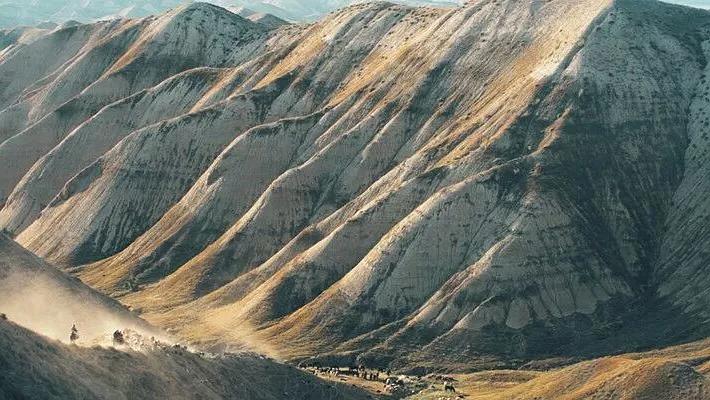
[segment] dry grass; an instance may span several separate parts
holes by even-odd
[[[710,343],[707,340],[645,353],[628,354],[623,356],[603,358],[579,363],[571,366],[546,372],[501,370],[455,376],[457,392],[469,400],[544,400],[550,399],[571,400],[604,399],[643,400],[676,400],[710,399],[710,382],[707,375],[710,371],[710,364],[702,361],[710,358]],[[449,399],[436,383],[437,389],[429,389],[411,398],[416,400]]]

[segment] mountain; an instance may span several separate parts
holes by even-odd
[[[142,321],[117,302],[92,290],[73,277],[46,263],[4,235],[0,234],[0,330],[0,367],[4,371],[0,380],[0,398],[46,399],[55,398],[109,399],[190,398],[232,398],[243,395],[250,399],[358,399],[373,398],[363,392],[337,384],[328,383],[296,369],[250,353],[206,355],[170,345],[166,334]],[[111,333],[118,329],[125,332],[129,348],[109,348]],[[79,328],[78,345],[67,345],[72,324]],[[152,342],[149,336],[166,342]]]
[[[271,29],[277,28],[282,26],[288,24],[288,22],[271,14],[258,12],[252,10],[245,7],[227,7],[228,10],[249,20],[253,22],[267,27]]]
[[[0,144],[0,162],[17,166],[0,177],[0,201],[4,200],[12,188],[32,164],[62,142],[68,134],[78,128],[68,139],[86,142],[82,155],[72,161],[78,164],[74,170],[64,168],[56,184],[63,185],[65,181],[86,166],[82,162],[91,161],[111,148],[136,125],[147,124],[170,116],[171,111],[178,114],[188,111],[192,105],[168,104],[135,114],[139,121],[115,120],[116,114],[106,116],[112,124],[124,124],[122,129],[108,130],[110,135],[97,138],[101,143],[90,145],[81,128],[87,124],[102,123],[101,118],[89,118],[101,111],[107,112],[121,106],[125,110],[143,105],[139,101],[142,97],[160,96],[160,89],[148,90],[177,73],[198,67],[204,67],[187,75],[188,79],[218,79],[220,66],[242,62],[261,53],[270,36],[266,28],[214,6],[195,6],[179,9],[160,17],[131,22],[115,21],[56,30],[26,46],[7,50],[8,54],[3,63],[3,106],[7,107],[0,115],[0,140],[9,139]],[[181,85],[163,85],[164,90],[195,91],[197,96],[208,90],[202,86],[188,83]],[[57,41],[62,44],[61,49],[49,63],[38,62]],[[32,71],[26,70],[18,77],[18,72],[25,68],[25,61],[36,66]],[[111,104],[133,94],[137,95],[123,103]],[[31,205],[36,213],[47,203]],[[53,190],[45,182],[38,190]],[[213,25],[216,30],[206,32],[204,27]],[[44,180],[53,180],[51,176],[43,175]],[[37,88],[28,87],[37,84]]]
[[[314,21],[335,10],[355,4],[367,3],[367,1],[359,0],[212,0],[213,3],[224,7],[233,6],[241,6],[280,17],[292,21]],[[392,3],[402,4],[412,6],[455,7],[459,5],[463,1],[455,0],[394,0]]]
[[[176,348],[166,347],[140,351],[126,351],[97,347],[87,348],[65,345],[36,334],[7,321],[0,320],[0,365],[4,373],[0,377],[0,394],[3,398],[44,399],[150,399],[160,398],[181,399],[210,399],[243,398],[258,400],[292,399],[317,400],[333,399],[352,400],[373,398],[358,390],[324,382],[292,367],[274,363],[266,359],[245,355],[225,355],[217,357],[207,357]]]
[[[0,28],[14,28],[20,26],[33,26],[49,21],[60,23],[70,20],[89,22],[100,19],[121,18],[136,18],[163,13],[171,8],[190,3],[195,0],[115,0],[111,2],[91,0],[45,0],[39,1],[1,0],[0,5]],[[282,19],[293,21],[314,21],[335,10],[349,5],[367,2],[362,0],[209,0],[208,2],[230,9],[237,8],[247,8]],[[414,6],[454,7],[466,2],[462,0],[395,0],[392,2]],[[705,0],[668,0],[667,2],[702,8],[710,8]]]
[[[192,3],[195,0],[120,0],[108,1],[86,0],[44,0],[38,1],[0,0],[0,28],[14,28],[20,26],[33,26],[49,21],[60,23],[70,20],[77,20],[83,22],[91,22],[97,20],[119,18],[139,18],[163,13],[172,8]],[[211,0],[207,2],[226,8],[245,8],[254,10],[261,14],[269,14],[268,20],[276,18],[294,21],[310,21],[315,20],[332,11],[345,6],[363,2],[359,0]],[[395,2],[418,6],[424,5],[452,7],[457,5],[455,1],[439,0],[398,0]]]
[[[219,348],[249,336],[289,359],[318,358],[401,368],[468,369],[521,365],[532,359],[593,357],[707,337],[707,266],[710,259],[708,151],[710,12],[647,0],[481,0],[456,8],[416,8],[380,2],[347,6],[315,23],[267,28],[214,5],[192,4],[157,17],[82,24],[44,31],[26,40],[11,39],[0,57],[0,165],[5,169],[0,179],[0,225],[28,249],[192,343]]]

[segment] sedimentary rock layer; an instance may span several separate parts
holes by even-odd
[[[34,253],[71,269],[87,283],[145,312],[151,321],[174,328],[191,340],[224,345],[248,329],[292,357],[336,352],[384,362],[403,357],[470,359],[485,354],[509,358],[608,352],[657,340],[674,341],[703,333],[699,321],[709,301],[703,282],[708,261],[708,149],[707,60],[710,43],[710,13],[651,1],[618,0],[482,1],[454,9],[412,8],[380,2],[348,7],[310,25],[290,25],[267,29],[212,5],[193,5],[157,18],[77,26],[11,45],[0,60],[0,71],[14,71],[0,99],[4,141],[0,146],[0,163],[9,170],[0,179],[6,201],[0,223]],[[46,64],[31,58],[26,72],[16,68],[40,47],[57,48],[57,58]],[[658,334],[643,338],[650,325]]]

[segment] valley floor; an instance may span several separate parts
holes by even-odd
[[[440,375],[432,374],[421,378],[410,376],[397,376],[404,383],[396,389],[400,394],[393,394],[390,386],[385,385],[385,374],[378,382],[351,376],[336,376],[326,373],[318,373],[321,378],[361,388],[380,398],[403,398],[411,400],[452,400],[457,399],[480,400],[540,400],[555,399],[576,400],[599,399],[652,400],[677,400],[710,399],[710,339],[643,353],[632,353],[580,362],[569,366],[542,371],[526,370],[493,370],[467,374]],[[454,393],[445,391],[445,381],[450,381],[455,389]]]

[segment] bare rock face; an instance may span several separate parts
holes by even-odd
[[[12,231],[21,231],[31,223],[62,188],[67,181],[92,163],[134,130],[189,111],[194,105],[194,99],[205,95],[215,83],[220,80],[225,71],[211,68],[198,68],[176,75],[153,88],[147,89],[105,107],[89,119],[75,128],[54,148],[40,159],[18,184],[8,199],[0,217],[7,228]]]
[[[689,312],[707,315],[708,297],[704,295],[707,279],[705,272],[710,254],[710,228],[708,224],[710,217],[710,205],[705,195],[710,185],[707,178],[707,174],[710,167],[710,98],[708,94],[710,70],[707,65],[700,75],[700,82],[695,91],[689,113],[687,145],[684,156],[685,160],[684,176],[674,195],[666,221],[667,232],[660,247],[660,251],[654,276],[655,282],[659,285],[658,294]],[[710,43],[706,41],[702,44],[706,57],[710,56]]]
[[[2,75],[9,82],[3,92],[3,106],[10,106],[0,114],[0,120],[6,129],[0,136],[5,140],[0,146],[0,162],[10,166],[0,180],[0,201],[4,201],[18,181],[37,160],[62,141],[68,133],[106,105],[158,83],[174,74],[191,68],[205,66],[213,67],[241,61],[259,52],[266,35],[264,28],[220,8],[202,4],[177,9],[161,17],[134,21],[115,21],[93,25],[81,25],[56,31],[19,49],[3,62]],[[61,51],[47,63],[41,60],[56,51]],[[26,63],[32,66],[29,71],[24,71]],[[52,46],[52,51],[43,48]]]
[[[630,0],[475,1],[456,9],[414,8],[378,2],[347,7],[313,24],[266,28],[215,6],[195,5],[155,18],[76,26],[73,31],[55,30],[12,45],[0,57],[0,71],[13,71],[0,97],[6,140],[0,144],[0,165],[7,168],[0,185],[6,199],[0,221],[26,247],[49,260],[70,268],[85,282],[145,312],[146,317],[195,341],[224,346],[246,327],[288,358],[341,352],[375,364],[430,360],[454,363],[485,357],[512,359],[604,353],[702,335],[708,302],[705,271],[710,260],[707,197],[710,30],[709,12],[652,2]],[[65,40],[54,66],[41,65],[32,50]]]

